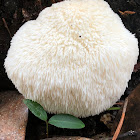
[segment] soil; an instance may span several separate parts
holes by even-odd
[[[62,1],[60,0],[7,0],[1,0],[0,3],[0,91],[11,90],[16,90],[14,86],[10,80],[8,78],[5,72],[3,65],[7,52],[10,46],[10,42],[11,38],[16,32],[19,28],[22,25],[27,21],[29,20],[36,19],[36,18],[41,10],[52,5],[52,3]],[[106,0],[110,5],[114,12],[116,12],[121,18],[126,28],[136,36],[140,42],[140,0]],[[103,116],[103,114],[109,113],[113,116],[112,120],[112,122],[115,117],[117,113],[117,111],[108,111],[95,116],[86,118],[81,120],[87,125],[84,129],[80,130],[75,130],[59,129],[55,127],[51,126],[49,126],[49,131],[50,137],[55,136],[78,136],[91,137],[97,134],[104,133],[108,133],[111,131],[110,130],[104,123],[100,121],[101,116]],[[46,137],[45,132],[45,123],[35,117],[30,113],[29,114],[29,119],[27,127],[26,138],[31,140],[44,138]],[[128,87],[125,92],[121,99],[122,100],[124,100],[130,93],[140,82],[140,70],[136,70],[136,72],[134,72],[133,71],[131,80],[129,82]],[[138,63],[140,63],[140,58],[139,56]],[[9,32],[6,26],[7,25],[9,29]],[[50,114],[49,117],[51,116]],[[139,44],[140,47],[140,43]]]

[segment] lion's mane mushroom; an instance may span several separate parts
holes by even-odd
[[[100,0],[69,0],[54,4],[50,7],[45,9],[41,12],[36,20],[29,21],[22,26],[17,32],[12,39],[10,48],[6,59],[5,60],[5,67],[9,78],[11,79],[15,86],[24,97],[35,101],[41,104],[45,110],[51,113],[66,113],[74,115],[78,117],[85,117],[97,114],[105,110],[114,104],[121,96],[124,92],[126,88],[135,64],[136,64],[138,55],[138,42],[134,35],[129,32],[124,26],[118,15],[113,12],[107,2]]]

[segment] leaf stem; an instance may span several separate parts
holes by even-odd
[[[49,132],[48,127],[48,122],[46,120],[46,131],[47,139],[49,135],[48,134],[48,130]]]

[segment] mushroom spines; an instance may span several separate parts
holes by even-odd
[[[52,7],[46,8],[41,12],[36,20],[29,21],[20,28],[14,36],[11,42],[11,46],[8,52],[7,58],[5,60],[5,66],[8,77],[12,80],[18,90],[27,98],[39,102],[45,109],[45,110],[51,113],[66,113],[74,115],[78,117],[85,117],[98,114],[113,105],[121,96],[124,92],[126,88],[138,56],[138,42],[134,35],[129,32],[124,26],[119,16],[114,13],[106,2],[102,0],[71,0],[54,4]]]

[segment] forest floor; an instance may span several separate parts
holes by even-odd
[[[51,6],[55,2],[60,2],[53,0],[26,0],[1,0],[0,3],[0,92],[11,90],[15,90],[14,86],[9,79],[8,79],[3,66],[4,60],[6,56],[8,50],[10,46],[10,41],[12,37],[16,32],[25,22],[29,20],[36,19],[40,11],[45,8]],[[80,130],[76,130],[60,129],[49,125],[49,137],[59,136],[57,137],[64,136],[80,136],[84,137],[97,139],[107,137],[111,137],[111,133],[113,125],[116,120],[116,116],[118,116],[118,111],[114,110],[115,111],[107,111],[95,116],[82,119],[82,121],[86,124],[86,128]],[[106,0],[110,5],[114,12],[116,12],[121,18],[126,28],[136,36],[140,42],[140,0]],[[29,112],[29,116],[28,121],[26,132],[26,140],[33,140],[42,139],[46,137],[45,126],[44,122],[38,119]],[[115,104],[114,106],[120,107],[124,106],[122,104],[127,96],[140,84],[140,56],[133,72],[131,79],[128,84],[128,87],[119,102],[121,104]]]

